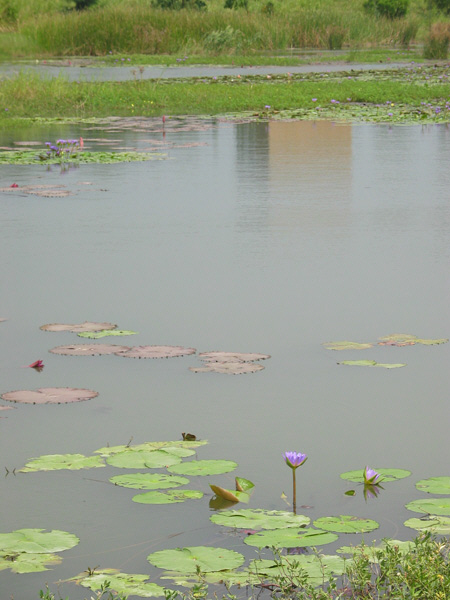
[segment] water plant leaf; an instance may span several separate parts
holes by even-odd
[[[283,511],[271,511],[260,509],[243,509],[239,510],[234,510],[224,511],[211,515],[210,520],[216,524],[235,528],[256,530],[260,529],[277,530],[285,528],[293,527],[297,528],[304,527],[310,523],[310,518],[303,515],[296,515],[291,512]]]
[[[162,468],[177,464],[181,462],[181,458],[165,450],[137,450],[129,448],[126,450],[113,454],[107,458],[107,463],[113,466],[123,468]]]
[[[162,449],[164,450],[169,449],[168,451],[173,453],[175,448],[183,448],[186,452],[183,456],[187,456],[195,454],[195,448],[208,444],[208,440],[198,440],[192,441],[174,440],[176,441],[148,442],[136,445],[131,445],[107,446],[95,451],[103,456],[109,456],[116,453],[131,449],[134,450],[153,450]]]
[[[294,580],[292,583],[297,586],[301,585],[301,581],[296,576],[295,571],[300,574],[300,579],[306,572],[310,584],[320,584],[327,580],[332,574],[341,575],[350,561],[346,560],[339,556],[333,555],[309,555],[304,554],[300,555],[282,555],[276,561],[263,559],[256,559],[250,562],[248,570],[263,576],[271,582],[278,576],[285,576],[287,572],[293,572],[293,564],[297,565],[294,571]]]
[[[79,454],[57,454],[53,455],[44,455],[40,457],[31,459],[19,472],[33,472],[40,471],[61,470],[65,469],[72,470],[78,470],[82,469],[104,467],[105,465],[101,457],[97,456],[86,456]]]
[[[330,531],[342,533],[360,533],[372,531],[379,527],[379,523],[373,520],[349,515],[338,515],[340,516],[322,517],[314,521],[313,524],[318,528],[326,531]]]
[[[440,477],[432,477],[428,479],[418,481],[416,484],[416,488],[425,492],[433,494],[450,494],[450,477],[446,476],[442,476]]]
[[[348,496],[354,496],[356,492],[355,490],[351,489],[343,493]]]
[[[181,346],[158,346],[137,346],[125,349],[126,350],[119,350],[115,353],[119,356],[133,358],[170,358],[193,354],[196,352],[196,348],[185,348]]]
[[[85,322],[80,324],[58,324],[60,323],[47,324],[40,327],[41,330],[47,331],[60,332],[64,331],[75,332],[90,332],[104,330],[111,330],[116,329],[117,325],[111,323],[105,322],[101,323],[97,322]]]
[[[266,367],[257,363],[235,362],[226,362],[222,363],[218,362],[207,362],[206,366],[200,367],[188,367],[192,372],[199,373],[210,372],[234,375],[252,373],[262,370]]]
[[[249,503],[250,496],[248,493],[236,490],[237,491],[228,490],[219,486],[214,485],[210,484],[210,487],[217,497],[222,498],[230,502],[240,502]]]
[[[235,478],[236,490],[244,492],[244,491],[248,491],[254,488],[254,484],[249,480],[244,478],[236,477]]]
[[[177,487],[189,483],[187,478],[164,474],[144,473],[139,473],[135,474],[131,473],[131,474],[113,476],[108,480],[114,484],[123,487],[137,489],[145,489],[149,490],[156,489],[161,489]]]
[[[23,390],[8,392],[1,395],[2,399],[12,402],[30,404],[58,404],[76,402],[88,400],[97,397],[99,393],[92,390],[76,388],[40,388],[36,390]]]
[[[173,571],[175,570],[181,573],[196,573],[198,568],[204,573],[229,570],[234,569],[240,566],[244,563],[245,559],[243,555],[232,550],[217,547],[197,546],[195,547],[186,547],[160,551],[150,554],[146,559],[154,566],[164,569]]]
[[[68,581],[75,581],[83,586],[98,592],[107,581],[110,585],[109,590],[125,596],[132,595],[143,597],[164,597],[164,588],[154,583],[148,581],[149,577],[145,574],[131,574],[120,572],[115,569],[99,569],[90,574],[84,572]]]
[[[217,572],[212,572],[202,573],[202,580],[209,584],[213,584],[216,583],[231,586],[236,586],[255,585],[261,583],[261,577],[254,573],[250,573],[246,568],[241,571],[237,570],[228,570]],[[196,584],[198,584],[198,578],[197,574],[189,574],[170,571],[166,571],[160,579],[169,579],[176,585],[192,588]]]
[[[378,468],[374,470],[381,476],[380,482],[384,482],[383,483],[405,478],[411,475],[410,471],[402,469],[394,469]],[[345,472],[340,475],[340,478],[354,482],[364,483],[364,468],[361,469]]]
[[[210,475],[221,474],[229,472],[238,467],[237,463],[227,460],[222,460],[194,460],[176,465],[167,469],[172,473],[184,475],[203,475],[201,476]]]
[[[288,528],[265,531],[249,535],[244,539],[244,543],[261,548],[266,547],[289,548],[315,546],[327,544],[333,542],[338,539],[337,534],[333,533],[311,528],[298,530],[297,528],[289,527]]]
[[[61,563],[63,559],[55,554],[51,553],[42,553],[38,554],[26,553],[16,553],[0,552],[0,570],[10,569],[13,573],[26,573],[46,571],[48,565],[53,565]]]
[[[426,518],[412,518],[405,521],[404,525],[422,532],[429,532],[436,535],[450,535],[450,517],[431,515]]]
[[[415,500],[405,505],[407,509],[416,512],[439,516],[444,515],[450,515],[450,497],[448,498],[443,498],[431,499],[427,498],[423,499]]]
[[[69,345],[64,345],[56,347],[50,350],[51,353],[63,355],[78,356],[84,356],[105,355],[116,354],[120,351],[126,351],[130,347],[111,344],[71,344]]]
[[[395,548],[403,555],[410,553],[414,546],[414,542],[410,541],[403,541],[392,539],[384,539],[380,545],[376,546],[367,546],[364,544],[356,546],[342,546],[335,551],[340,554],[360,555],[362,552],[369,557],[370,562],[374,563],[378,562],[377,553],[385,549],[386,547]]]
[[[333,350],[352,350],[367,349],[373,347],[373,343],[360,343],[349,341],[336,341],[332,342],[327,342],[322,344],[326,349]]]
[[[390,334],[390,335],[378,338],[380,340],[379,345],[405,346],[409,345],[413,345],[417,342],[417,337],[413,335],[409,334]]]
[[[253,353],[241,353],[229,352],[215,351],[213,352],[203,352],[198,355],[201,360],[205,362],[233,363],[242,362],[252,362],[256,361],[269,359],[270,355],[265,354]]]
[[[71,548],[75,546],[79,543],[79,538],[73,534],[64,531],[54,530],[47,532],[43,529],[21,529],[8,533],[0,533],[0,552],[5,553],[22,553],[43,554],[63,551]]]
[[[125,330],[105,329],[105,330],[93,332],[82,332],[78,333],[79,338],[80,337],[93,339],[97,339],[110,336],[125,336],[134,335],[139,332]]]
[[[141,494],[135,495],[132,499],[134,502],[146,504],[160,504],[179,503],[191,499],[198,499],[203,497],[203,492],[196,490],[170,490],[166,492],[152,491]]]
[[[159,153],[139,152],[135,151],[121,152],[97,152],[82,151],[77,154],[73,161],[75,164],[87,164],[91,163],[104,164],[112,164],[120,162],[147,161],[161,159],[166,157],[166,155]],[[0,153],[0,164],[15,164],[28,165],[37,164],[41,161],[34,150],[18,150],[16,151],[4,151]],[[60,164],[61,160],[57,157],[53,157],[41,162],[45,164]]]
[[[392,369],[393,368],[399,368],[407,365],[403,363],[378,363],[373,360],[347,360],[345,361],[339,362],[336,364],[343,365],[356,366],[379,367]]]
[[[448,338],[436,339],[421,339],[420,338],[416,339],[416,344],[429,345],[438,345],[443,344],[448,342],[449,340]]]

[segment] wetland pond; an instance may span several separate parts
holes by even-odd
[[[388,538],[411,540],[418,532],[402,525],[407,518],[423,516],[405,509],[406,502],[431,496],[415,488],[417,480],[448,475],[449,360],[450,344],[378,345],[379,338],[397,332],[431,340],[449,337],[450,181],[450,128],[446,126],[398,126],[320,122],[233,123],[216,120],[167,120],[164,132],[160,120],[123,120],[96,129],[91,126],[42,126],[0,135],[1,147],[38,147],[28,143],[83,136],[87,149],[157,151],[156,160],[115,164],[83,164],[62,172],[58,165],[0,165],[2,187],[20,186],[1,192],[1,335],[0,351],[1,393],[49,387],[89,388],[99,395],[84,402],[38,405],[0,402],[15,409],[0,412],[2,533],[29,528],[67,531],[79,537],[81,543],[61,554],[62,562],[45,572],[17,574],[5,569],[0,574],[1,597],[25,600],[36,597],[40,589],[97,566],[148,575],[158,584],[161,570],[149,564],[146,557],[155,551],[188,546],[217,546],[243,553],[248,561],[257,557],[257,548],[243,543],[246,534],[211,522],[211,484],[233,489],[235,474],[256,484],[249,503],[230,507],[291,511],[291,475],[281,456],[287,449],[308,454],[308,460],[297,472],[297,512],[312,518],[344,514],[375,519],[380,527],[371,533],[340,534],[339,540],[319,548],[330,555],[341,545]],[[52,454],[91,454],[107,446],[181,439],[181,432],[191,432],[209,444],[196,448],[198,459],[227,459],[239,465],[232,473],[191,477],[187,488],[203,491],[204,497],[176,504],[148,505],[131,501],[138,491],[110,484],[109,477],[140,471],[113,467],[19,473],[29,459]],[[48,352],[58,345],[105,342],[123,345],[178,345],[195,349],[197,353],[169,359],[124,360],[116,355],[66,356]],[[198,353],[214,351],[269,354],[262,371],[240,375],[191,371],[201,364]],[[408,469],[412,476],[386,484],[377,498],[364,499],[360,485],[339,478],[341,473],[366,467]],[[43,324],[106,321],[139,333],[127,337],[86,340],[73,333],[40,331]],[[338,364],[346,359],[406,364],[401,368],[371,368]],[[330,350],[323,343],[344,340],[372,343],[368,349]],[[91,591],[64,582],[60,594],[71,599],[90,597]],[[40,185],[70,193],[62,198],[28,193],[26,187]],[[21,367],[39,359],[46,365],[41,372]]]

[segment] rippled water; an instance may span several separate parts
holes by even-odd
[[[299,474],[299,503],[314,507],[304,511],[311,517],[349,513],[378,519],[381,528],[365,540],[386,536],[407,539],[415,533],[401,524],[412,515],[403,504],[422,495],[413,486],[418,479],[448,474],[449,346],[376,347],[362,351],[332,352],[321,345],[330,340],[374,341],[389,333],[410,333],[427,338],[449,337],[450,131],[446,126],[406,127],[300,122],[233,124],[210,121],[193,130],[142,131],[106,132],[75,129],[21,131],[21,141],[53,139],[61,135],[107,138],[109,142],[85,142],[92,148],[156,148],[168,154],[164,160],[113,165],[84,165],[61,176],[58,168],[1,166],[2,185],[48,183],[65,185],[74,194],[65,198],[43,198],[16,192],[1,193],[1,290],[0,357],[1,392],[50,386],[88,387],[100,392],[96,400],[70,405],[18,406],[0,418],[2,468],[19,469],[30,457],[59,453],[91,453],[102,446],[179,438],[185,430],[211,442],[198,450],[198,458],[226,458],[240,463],[236,473],[257,484],[249,507],[284,509],[281,493],[290,494],[290,475],[280,456],[285,449],[306,452],[310,458]],[[212,543],[255,554],[209,521],[209,498],[171,506],[143,506],[130,501],[136,492],[106,484],[117,468],[91,470],[8,475],[0,480],[3,532],[21,528],[61,529],[79,535],[81,544],[62,554],[63,563],[47,573],[23,575],[0,574],[1,597],[32,598],[44,585],[98,565],[136,573],[154,573],[145,558],[152,551],[172,547]],[[108,356],[78,358],[48,354],[50,347],[82,340],[74,334],[41,332],[39,325],[56,322],[78,323],[87,320],[106,320],[140,333],[132,338],[111,338],[115,343],[194,346],[199,352],[214,350],[270,353],[263,371],[250,375],[193,374],[188,368],[200,364],[196,356],[166,360],[134,360]],[[361,494],[351,499],[342,493],[351,486],[338,478],[341,472],[366,466],[410,468],[412,478],[389,484],[377,500],[365,504]],[[405,368],[389,370],[337,366],[339,360],[361,358],[408,364]],[[190,486],[207,492],[210,481],[230,488],[234,474],[194,480]],[[41,374],[20,367],[40,358],[47,365]],[[85,596],[71,584],[65,584],[61,591],[72,598]],[[3,133],[2,147],[15,141]],[[358,542],[359,536],[346,536],[345,541]]]

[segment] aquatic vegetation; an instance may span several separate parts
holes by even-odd
[[[67,140],[63,139],[58,139],[54,145],[50,142],[45,142],[46,150],[45,152],[41,152],[38,156],[40,161],[55,163],[53,162],[60,163],[75,161],[79,159],[80,144],[78,140],[71,139]]]
[[[81,337],[93,339],[98,339],[103,337],[116,336],[122,336],[135,335],[139,332],[125,330],[105,329],[106,330],[87,332],[82,332],[78,333],[78,336]]]
[[[405,505],[407,509],[416,512],[428,514],[428,515],[439,516],[443,515],[448,516],[450,515],[450,497],[448,498],[444,498],[432,499],[428,498],[416,500],[412,501]]]
[[[240,566],[244,563],[245,559],[243,555],[237,552],[223,548],[202,546],[188,547],[160,551],[150,554],[146,559],[154,566],[172,571],[176,571],[184,573],[196,573],[198,569],[203,573],[228,570],[236,568]]]
[[[140,449],[131,449],[115,453],[108,457],[106,462],[110,465],[121,468],[132,468],[136,469],[147,468],[161,468],[170,467],[181,463],[181,457],[175,453],[169,448],[148,450]]]
[[[210,517],[211,521],[219,525],[240,529],[257,530],[262,529],[266,530],[281,529],[292,527],[298,529],[307,526],[310,522],[310,518],[304,515],[298,515],[285,511],[272,511],[260,509],[241,509],[239,510],[230,510],[217,512]]]
[[[149,490],[154,489],[163,489],[177,487],[189,483],[189,479],[172,475],[162,474],[144,473],[121,475],[110,477],[109,481],[115,485],[128,488],[137,489],[145,489]]]
[[[410,471],[402,469],[377,468],[376,472],[383,481],[384,482],[390,482],[405,478],[411,475]],[[365,470],[357,469],[359,470],[349,471],[341,474],[340,477],[343,479],[348,480],[354,482],[364,483],[365,479]]]
[[[86,322],[79,324],[47,324],[40,327],[41,330],[46,331],[60,332],[64,331],[75,332],[95,332],[103,330],[112,330],[116,329],[117,325],[110,323]]]
[[[236,374],[254,373],[265,368],[255,361],[270,359],[270,355],[254,353],[241,353],[216,351],[214,352],[205,352],[199,353],[199,357],[206,366],[200,367],[189,367],[192,372],[212,372],[237,375]]]
[[[390,369],[394,368],[398,368],[408,366],[404,363],[378,363],[373,360],[347,360],[336,363],[342,365],[357,366],[378,367]]]
[[[50,353],[56,354],[74,356],[84,356],[105,355],[116,354],[121,351],[126,351],[130,349],[128,346],[124,346],[112,344],[70,344],[56,347],[49,350]]]
[[[450,535],[450,517],[433,515],[427,515],[426,517],[418,518],[410,518],[403,523],[407,527],[415,529],[420,532],[425,532],[437,535]]]
[[[167,504],[180,503],[190,499],[199,499],[203,497],[203,492],[196,490],[192,490],[170,490],[166,492],[153,491],[133,496],[132,500],[135,502],[145,504]]]
[[[365,486],[366,485],[374,485],[381,482],[382,478],[379,473],[377,473],[374,469],[368,468],[370,467],[366,466],[363,472],[363,477]]]
[[[181,346],[156,346],[136,346],[114,353],[119,356],[133,358],[170,358],[188,355],[196,353],[196,348],[185,348]]]
[[[236,489],[232,491],[210,483],[210,487],[215,494],[217,499],[222,499],[229,502],[241,502],[248,503],[250,499],[250,495],[254,487],[253,483],[247,479],[236,477],[235,480],[235,485]]]
[[[156,160],[165,158],[165,155],[160,153],[140,152],[92,152],[84,151],[80,154],[76,155],[76,164],[83,164],[95,163],[102,164],[110,164],[126,162]],[[64,164],[68,162],[74,162],[67,159],[63,161],[59,156],[50,154],[45,160],[43,159],[33,151],[26,150],[19,151],[0,151],[0,164],[14,164],[29,165],[36,164],[37,160],[48,164]]]
[[[292,472],[293,480],[293,509],[294,515],[296,512],[296,469],[305,463],[307,459],[307,455],[305,454],[294,452],[285,452],[283,455],[286,465],[291,468]]]
[[[376,521],[349,515],[340,515],[338,516],[322,517],[314,521],[313,524],[319,529],[324,529],[322,530],[342,533],[360,533],[373,531],[379,527],[379,525]]]
[[[440,477],[432,477],[428,479],[418,481],[416,484],[416,488],[422,491],[433,494],[450,494],[450,477],[446,476]]]
[[[100,456],[86,456],[79,454],[57,454],[55,455],[45,455],[29,460],[26,465],[19,471],[25,473],[41,471],[66,470],[76,470],[103,467],[106,465]]]
[[[79,584],[94,591],[104,589],[105,584],[107,584],[107,590],[113,590],[119,594],[124,594],[126,599],[129,595],[134,595],[147,598],[152,597],[164,597],[164,588],[154,583],[149,582],[149,575],[137,574],[132,574],[120,572],[116,569],[97,569],[81,573],[69,580]],[[109,598],[115,598],[112,594]]]
[[[196,475],[203,476],[221,474],[230,472],[237,468],[238,464],[233,461],[216,459],[218,460],[210,459],[212,460],[194,460],[169,467],[168,472],[183,475]]]
[[[350,350],[365,349],[373,347],[373,343],[362,343],[347,341],[339,341],[335,342],[327,342],[322,344],[326,349],[333,350]]]
[[[287,528],[264,531],[248,535],[244,540],[245,544],[261,548],[265,547],[286,548],[315,547],[334,542],[338,539],[338,535],[323,530],[310,528],[297,530],[296,528],[289,527]]]
[[[8,392],[1,395],[2,399],[12,402],[30,404],[62,404],[89,400],[98,396],[98,392],[92,390],[76,388],[58,388],[40,388],[36,390],[24,390]]]

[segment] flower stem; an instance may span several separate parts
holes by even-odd
[[[296,514],[296,469],[292,469],[293,477],[293,513]]]

